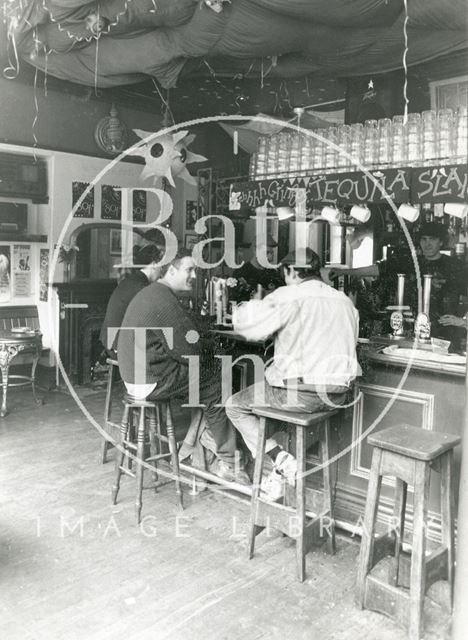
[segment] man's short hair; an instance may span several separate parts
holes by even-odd
[[[186,257],[192,257],[192,251],[182,246],[177,252],[174,258],[167,264],[162,267],[161,272],[161,277],[163,277],[167,272],[170,266],[175,266],[173,267],[178,268],[182,259]]]
[[[155,228],[151,228],[143,234],[144,240],[160,246],[165,246],[165,238],[163,234],[159,229]]]
[[[319,256],[310,248],[306,248],[305,253],[304,260],[299,263],[298,264],[295,250],[289,253],[280,261],[280,267],[285,268],[292,266],[301,279],[312,277],[320,277],[321,263]]]
[[[446,228],[443,224],[436,222],[428,222],[421,225],[418,235],[419,239],[424,236],[430,237],[434,237],[439,239],[443,242],[445,240],[447,233]]]
[[[147,265],[153,262],[160,262],[162,252],[160,248],[153,244],[149,244],[142,247],[137,247],[133,258],[134,264],[141,268],[141,265]]]

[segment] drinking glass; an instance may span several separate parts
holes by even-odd
[[[455,154],[457,163],[467,163],[468,147],[468,106],[461,106],[457,108],[455,133]]]
[[[437,154],[439,161],[448,162],[453,158],[454,124],[453,112],[452,109],[446,108],[448,109],[439,109],[437,116]]]
[[[276,175],[278,166],[278,160],[279,134],[274,134],[269,137],[268,143],[267,150],[266,173],[268,177],[273,177]]]
[[[300,133],[294,131],[290,133],[290,144],[289,167],[289,172],[297,176],[300,172],[301,167],[302,145],[302,137]]]
[[[404,115],[395,115],[392,120],[392,157],[394,166],[402,166],[406,163],[407,157],[406,150],[407,152],[406,135],[406,127],[404,123]]]
[[[312,164],[312,150],[313,140],[310,136],[306,135],[302,135],[301,153],[300,164],[300,170],[303,175],[313,168]]]
[[[378,129],[379,139],[379,154],[378,159],[379,165],[389,165],[392,161],[392,121],[388,118],[379,119]]]
[[[421,159],[422,134],[421,117],[419,113],[410,113],[408,116],[406,128],[407,132],[407,160],[410,165],[416,165]]]
[[[251,155],[249,163],[249,178],[250,180],[254,180],[256,178],[257,174],[257,155],[254,151]]]
[[[378,153],[378,129],[377,120],[366,120],[364,130],[364,164],[367,169],[372,169],[377,165]]]
[[[325,152],[324,143],[318,137],[314,137],[312,145],[312,166],[314,171],[321,171],[324,167],[324,150]],[[322,136],[324,131],[321,128],[317,133]]]
[[[266,166],[267,154],[267,137],[262,135],[258,137],[257,146],[256,159],[254,176],[258,178],[258,177],[262,177],[266,174],[267,170]]]
[[[436,142],[437,138],[437,113],[433,110],[427,110],[422,113],[422,147],[423,163],[426,165],[434,164],[437,154]]]
[[[336,127],[329,127],[326,131],[326,139],[332,144],[326,144],[325,149],[325,165],[326,169],[330,172],[336,168],[337,158],[337,152],[336,148],[337,138],[336,136],[337,132]]]
[[[358,165],[363,165],[364,149],[364,142],[363,125],[360,123],[355,123],[351,125],[351,147],[352,163]]]
[[[278,177],[289,177],[289,165],[291,145],[291,134],[287,131],[281,131],[278,135],[278,144],[277,165],[277,169],[276,173]]]
[[[340,148],[340,152],[337,153],[337,167],[341,169],[346,169],[350,166],[350,161],[346,154],[351,154],[351,129],[349,125],[344,124],[337,127],[337,142]]]

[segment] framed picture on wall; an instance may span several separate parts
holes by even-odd
[[[185,231],[193,230],[196,222],[198,218],[198,205],[197,201],[191,200],[186,200],[185,215]]]
[[[186,233],[184,237],[184,247],[187,249],[192,250],[194,246],[200,239],[202,237],[195,233]]]
[[[121,255],[122,248],[121,237],[121,229],[110,229],[110,255],[114,256]]]

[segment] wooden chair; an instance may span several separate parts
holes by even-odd
[[[298,579],[303,582],[305,578],[305,556],[313,544],[326,542],[329,553],[335,553],[335,533],[333,512],[332,483],[330,463],[330,418],[338,413],[340,409],[317,413],[299,413],[268,407],[254,407],[251,411],[260,418],[260,423],[254,471],[249,538],[249,558],[253,557],[256,537],[267,525],[278,528],[285,534],[296,538],[296,562]],[[260,497],[260,488],[265,457],[266,429],[266,419],[286,423],[290,428],[295,428],[296,444],[297,474],[295,496],[295,507],[286,506],[277,502],[267,502]],[[306,512],[306,433],[312,443],[319,442],[319,455],[323,478],[323,488],[316,513]]]
[[[400,425],[380,431],[368,437],[368,442],[374,447],[369,482],[357,579],[357,602],[360,607],[382,612],[406,626],[411,640],[419,640],[421,636],[423,607],[425,592],[436,580],[448,580],[451,603],[453,596],[454,560],[454,499],[452,466],[453,450],[461,441],[460,437],[448,434],[434,432],[406,425]],[[439,471],[441,486],[441,516],[442,544],[426,557],[426,540],[425,531],[427,524],[430,470]],[[396,478],[394,509],[394,521],[396,525],[390,533],[376,536],[376,523],[382,478],[385,474]],[[414,487],[414,506],[411,563],[409,581],[404,585],[401,559],[408,556],[402,549],[405,521],[405,514],[408,484]],[[373,567],[387,555],[393,555],[387,582],[370,573]]]
[[[121,427],[119,449],[116,456],[115,469],[115,477],[112,492],[112,502],[116,504],[122,473],[135,478],[136,482],[136,498],[135,509],[137,525],[141,519],[144,467],[152,462],[154,489],[158,487],[158,477],[157,462],[165,458],[170,458],[171,466],[171,476],[175,481],[177,501],[179,507],[183,509],[183,504],[177,447],[171,409],[168,401],[157,401],[139,400],[127,395],[124,401],[124,409]],[[170,452],[162,452],[161,443],[167,443]],[[150,451],[150,456],[145,457],[145,445],[149,445]],[[163,435],[161,428],[164,424],[167,435]],[[135,472],[131,462],[135,461]],[[138,418],[135,425],[133,417]]]

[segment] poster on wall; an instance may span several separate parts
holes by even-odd
[[[133,222],[146,222],[147,202],[147,195],[145,190],[133,190]]]
[[[40,301],[44,302],[48,302],[48,293],[49,271],[49,249],[40,248],[40,280],[39,297]]]
[[[198,218],[198,205],[197,201],[190,200],[186,200],[185,215],[185,230],[188,231],[193,230],[196,222]]]
[[[75,212],[73,217],[82,218],[94,218],[94,187],[92,187],[87,194]],[[89,183],[74,181],[72,184],[72,206],[73,209],[85,190],[89,187]]]
[[[30,245],[13,245],[13,284],[13,297],[29,297],[32,295],[31,282],[31,249]]]
[[[103,185],[101,195],[101,218],[108,220],[121,220],[121,191],[117,190],[114,186],[107,185]]]
[[[11,298],[11,261],[10,246],[2,245],[4,246],[0,246],[0,302],[8,302]]]

